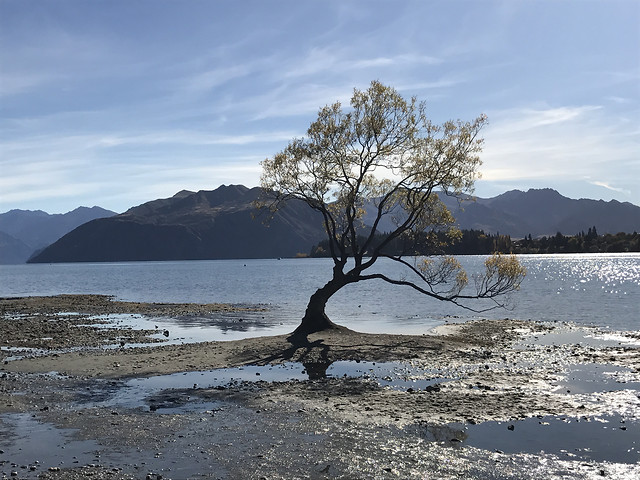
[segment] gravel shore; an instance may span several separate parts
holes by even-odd
[[[552,417],[582,423],[603,418],[618,421],[616,435],[623,435],[640,425],[640,350],[637,332],[619,332],[613,341],[598,329],[506,319],[451,324],[420,336],[365,334],[345,330],[317,333],[302,339],[279,335],[233,341],[164,345],[157,331],[119,328],[110,322],[111,313],[166,317],[231,312],[238,307],[216,304],[154,304],[118,302],[108,297],[92,295],[64,295],[55,297],[0,299],[1,350],[0,424],[0,473],[9,478],[175,478],[603,478],[627,478],[638,473],[638,444],[628,443],[636,450],[618,462],[588,457],[589,453],[510,451],[472,446],[473,429],[504,422],[504,432],[514,435],[532,419],[549,424]],[[602,387],[577,392],[567,378],[579,366],[610,368]],[[56,437],[64,463],[37,454],[38,429],[45,424]],[[145,345],[134,348],[118,348],[119,343]]]

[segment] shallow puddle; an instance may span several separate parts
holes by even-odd
[[[91,463],[98,457],[99,445],[93,440],[78,441],[73,439],[74,430],[59,429],[49,424],[39,422],[29,414],[6,414],[1,416],[2,432],[0,436],[0,471],[7,477],[12,476],[12,472],[16,472],[19,478],[37,478],[37,475],[51,467],[71,467]]]
[[[443,426],[437,425],[422,425],[421,436],[427,440],[441,442],[454,447],[467,445],[482,449],[507,453],[525,453],[534,454],[542,452],[571,460],[598,461],[633,464],[640,462],[640,420],[612,417],[582,418],[554,417],[532,418],[511,422],[486,422],[475,425],[452,424]]]
[[[101,381],[94,383],[78,396],[78,403],[81,408],[85,405],[104,407],[140,408],[165,413],[181,413],[196,410],[216,409],[217,404],[199,402],[197,396],[198,389],[224,388],[243,382],[276,382],[314,380],[325,378],[359,378],[377,383],[381,386],[399,390],[424,389],[447,380],[437,376],[437,371],[428,371],[399,362],[367,362],[341,361],[330,364],[304,364],[291,362],[279,365],[251,366],[217,369],[209,371],[199,371],[130,379],[124,382],[114,381]]]
[[[110,327],[129,328],[136,330],[154,330],[158,332],[151,337],[162,341],[162,345],[169,345],[213,341],[228,341],[267,335],[276,335],[289,333],[296,327],[289,324],[275,322],[265,317],[265,311],[249,311],[212,313],[208,315],[188,315],[175,318],[163,317],[151,317],[135,314],[113,314],[94,316],[89,319],[98,322],[110,322],[106,324],[97,322],[96,326],[106,328]],[[126,347],[150,346],[146,344],[127,343]],[[262,308],[259,306],[243,306],[247,308]],[[120,344],[113,347],[119,348]]]
[[[52,424],[39,421],[30,414],[5,414],[0,417],[0,475],[3,478],[36,479],[50,469],[66,469],[84,466],[106,469],[111,473],[125,469],[138,478],[199,478],[203,472],[215,473],[217,478],[226,478],[224,469],[216,459],[200,448],[194,450],[192,440],[184,438],[191,432],[185,432],[177,437],[175,432],[170,433],[160,446],[153,442],[133,448],[126,445],[104,445],[95,440],[81,440],[74,437],[76,430],[59,428]]]
[[[608,332],[584,327],[580,328],[555,327],[552,331],[530,335],[514,345],[514,348],[521,349],[526,349],[532,346],[545,346],[578,345],[598,348],[628,346],[640,346],[640,340],[626,336],[618,332]]]
[[[332,364],[327,370],[327,376],[339,378],[340,377],[362,378],[374,381],[383,387],[388,387],[397,390],[422,390],[426,388],[453,379],[447,378],[442,378],[441,373],[437,370],[427,370],[399,362],[367,362],[339,361]]]
[[[617,391],[630,389],[640,391],[640,382],[636,381],[630,379],[633,373],[631,369],[624,367],[608,364],[575,364],[568,366],[564,380],[557,382],[556,392],[560,393],[583,394],[600,392]]]

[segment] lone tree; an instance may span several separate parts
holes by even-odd
[[[317,119],[310,125],[305,138],[293,139],[283,151],[262,162],[261,186],[272,195],[268,204],[274,211],[283,207],[289,199],[300,199],[321,214],[334,267],[332,278],[312,295],[301,323],[293,334],[305,334],[338,327],[325,315],[325,306],[333,295],[348,284],[368,280],[378,279],[394,285],[406,286],[434,299],[450,302],[474,310],[466,304],[475,299],[489,299],[492,307],[501,306],[498,297],[518,289],[526,272],[515,257],[495,254],[487,259],[485,273],[475,278],[475,291],[470,287],[467,274],[453,257],[409,257],[411,250],[399,255],[386,253],[391,242],[410,242],[426,232],[449,230],[449,238],[454,239],[459,232],[451,227],[454,219],[437,195],[448,195],[460,198],[472,192],[481,162],[479,158],[483,141],[478,134],[487,121],[483,114],[471,122],[449,121],[439,126],[428,120],[424,103],[413,97],[407,101],[395,89],[374,81],[366,91],[354,90],[348,112],[338,102],[320,109]],[[370,269],[382,257],[403,265],[407,272],[399,279]],[[383,219],[390,219],[394,228],[384,233],[378,231]],[[365,207],[374,212],[367,228],[363,222]]]

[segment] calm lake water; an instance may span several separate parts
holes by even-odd
[[[519,257],[528,272],[520,291],[512,296],[510,310],[499,309],[479,314],[425,297],[407,288],[391,286],[380,281],[368,281],[348,286],[331,299],[327,312],[334,321],[360,331],[397,333],[422,333],[452,318],[513,318],[549,321],[565,321],[610,327],[617,330],[640,330],[640,254],[583,254],[578,255],[529,255]],[[264,259],[203,261],[0,265],[0,296],[51,295],[65,293],[91,293],[112,295],[121,300],[153,302],[219,302],[239,304],[264,304],[269,308],[260,314],[263,319],[262,328],[273,326],[276,331],[290,331],[302,317],[309,296],[330,278],[332,262],[328,259]],[[483,269],[484,256],[459,257],[470,276]],[[387,273],[399,273],[398,266],[392,262],[382,262],[378,268]]]

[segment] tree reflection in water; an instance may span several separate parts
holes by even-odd
[[[309,377],[309,380],[315,380],[327,378],[327,371],[333,362],[328,360],[324,360],[317,362],[313,362],[307,361],[303,363],[305,370]]]

